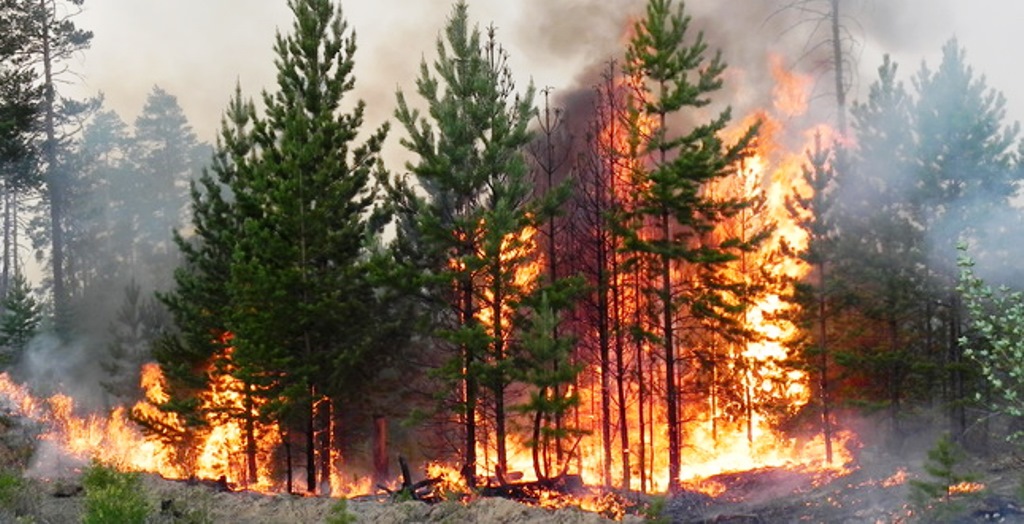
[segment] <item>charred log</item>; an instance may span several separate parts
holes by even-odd
[[[560,475],[556,477],[521,483],[508,483],[496,486],[488,486],[481,489],[480,495],[486,497],[498,497],[510,499],[522,502],[536,502],[543,493],[555,492],[566,495],[581,495],[586,493],[586,488],[580,475]]]
[[[402,475],[402,480],[401,487],[397,490],[392,490],[382,485],[378,484],[378,488],[385,492],[393,500],[414,500],[429,503],[435,503],[443,500],[442,494],[436,492],[434,488],[443,479],[437,478],[428,478],[417,482],[413,482],[408,463],[404,456],[399,456],[398,459]]]

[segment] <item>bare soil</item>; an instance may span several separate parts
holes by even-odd
[[[716,497],[687,491],[663,500],[632,495],[638,503],[631,511],[653,503],[665,523],[888,523],[937,521],[933,513],[924,513],[909,504],[910,480],[928,480],[920,470],[891,457],[869,458],[849,475],[833,478],[783,469],[766,469],[723,475],[710,479],[726,486],[726,491]],[[326,522],[337,499],[288,495],[266,495],[249,492],[222,492],[213,487],[163,479],[153,475],[144,475],[144,486],[154,510],[153,523],[202,522],[249,524]],[[501,498],[477,498],[467,502],[453,501],[430,504],[414,501],[396,502],[382,496],[348,500],[346,509],[358,523],[499,523],[594,524],[612,521],[600,515],[573,508],[548,510]],[[957,498],[960,508],[945,519],[952,522],[1024,522],[1024,514],[1019,505],[1022,461],[1009,455],[997,459],[973,460],[970,465],[986,488],[982,493]],[[81,521],[84,496],[74,477],[55,481],[34,481],[33,500],[22,502],[23,510],[34,518],[29,522],[62,524]],[[622,520],[634,523],[645,521],[639,514],[628,514]]]

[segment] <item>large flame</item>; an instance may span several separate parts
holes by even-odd
[[[100,414],[78,415],[73,398],[60,393],[43,400],[37,399],[23,386],[15,383],[5,374],[0,375],[0,395],[6,398],[14,414],[43,423],[41,440],[51,444],[39,458],[44,462],[39,469],[47,474],[57,474],[65,466],[77,466],[94,458],[124,470],[154,472],[171,479],[197,478],[222,481],[228,485],[269,492],[276,486],[271,469],[271,455],[281,441],[276,425],[256,422],[254,426],[257,462],[255,482],[248,482],[245,429],[238,415],[247,413],[254,418],[261,404],[257,401],[246,408],[244,386],[227,372],[211,373],[212,380],[208,391],[203,394],[201,410],[205,415],[208,431],[196,432],[197,439],[177,443],[167,435],[187,435],[183,421],[174,413],[161,411],[157,406],[169,400],[163,375],[156,364],[149,363],[142,366],[140,382],[145,398],[131,409],[132,416],[146,419],[162,429],[163,436],[143,433],[124,407],[118,407],[105,416]],[[229,361],[229,347],[222,359]]]
[[[833,438],[840,455],[830,464],[825,463],[825,443],[821,436],[806,440],[785,435],[777,429],[781,419],[802,409],[812,398],[807,373],[785,365],[797,330],[786,314],[795,305],[785,300],[795,280],[805,277],[811,269],[796,255],[807,248],[808,236],[786,205],[792,194],[807,196],[811,190],[801,177],[806,151],[815,133],[833,137],[826,126],[814,125],[807,129],[785,129],[785,125],[807,113],[809,78],[786,71],[780,57],[771,57],[776,84],[774,107],[754,112],[722,137],[733,142],[753,123],[761,122],[761,131],[748,158],[736,170],[736,174],[705,189],[714,197],[749,198],[762,202],[760,206],[745,211],[717,228],[708,241],[732,236],[747,240],[760,229],[773,227],[771,236],[753,253],[746,253],[724,271],[734,282],[761,283],[749,296],[733,297],[750,303],[742,322],[751,335],[743,342],[716,335],[713,326],[686,340],[693,360],[702,359],[703,370],[682,372],[683,407],[683,469],[680,479],[689,487],[717,494],[722,488],[700,480],[717,474],[769,466],[794,467],[810,471],[842,473],[852,460],[845,442],[854,436],[846,431]],[[590,435],[584,439],[581,472],[588,483],[603,482],[601,388],[623,381],[616,403],[631,404],[614,416],[614,426],[626,425],[627,431],[612,431],[611,482],[637,489],[660,491],[668,485],[666,417],[664,403],[650,400],[663,386],[664,368],[655,356],[652,342],[618,335],[615,343],[628,349],[622,368],[603,381],[597,364],[588,370],[589,381],[583,385],[583,420],[592,421]],[[612,170],[613,200],[627,209],[636,190],[636,173],[644,169],[645,159],[636,142],[644,135],[650,135],[657,123],[652,120],[623,123],[622,118],[610,118],[602,130],[601,143]],[[643,323],[643,315],[654,307],[640,290],[645,277],[642,271],[618,271],[612,297],[614,324]],[[641,92],[627,76],[619,87],[627,98]],[[692,393],[704,391],[702,402]],[[677,271],[675,279],[691,278]],[[800,143],[791,146],[795,135]]]

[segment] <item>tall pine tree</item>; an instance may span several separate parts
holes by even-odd
[[[236,376],[247,383],[256,383],[287,431],[286,439],[301,436],[305,458],[306,490],[316,491],[318,470],[327,482],[330,471],[315,459],[331,456],[332,439],[321,440],[321,450],[315,450],[315,435],[333,429],[333,402],[352,392],[353,377],[366,357],[373,326],[368,314],[375,298],[368,278],[367,251],[377,232],[370,227],[375,197],[371,177],[380,167],[379,153],[387,130],[386,125],[371,133],[364,144],[355,143],[363,125],[364,103],[360,101],[345,110],[346,95],[354,87],[353,69],[356,44],[339,8],[329,0],[293,0],[288,3],[295,17],[291,34],[276,37],[277,90],[264,92],[265,117],[257,119],[252,136],[256,157],[238,176],[232,189],[244,216],[232,257],[227,293],[233,301],[228,326],[234,336]]]
[[[708,267],[720,265],[736,257],[729,249],[737,245],[735,238],[712,244],[701,241],[717,222],[734,215],[747,204],[742,199],[714,199],[702,190],[706,183],[731,174],[744,156],[757,129],[751,128],[734,144],[725,144],[719,135],[732,117],[728,108],[707,123],[682,127],[674,118],[682,111],[698,109],[711,104],[710,96],[721,87],[725,65],[719,53],[709,57],[702,33],[692,39],[689,33],[690,17],[670,0],[649,0],[644,18],[637,22],[627,49],[626,65],[629,73],[637,76],[640,94],[632,109],[643,117],[636,121],[653,123],[653,130],[634,129],[644,142],[645,153],[652,157],[652,168],[634,174],[637,199],[634,208],[625,213],[621,227],[626,250],[652,268],[645,292],[654,297],[659,317],[654,334],[663,350],[669,462],[669,491],[679,491],[682,446],[677,363],[680,359],[679,340],[683,312],[695,318],[727,318],[721,283],[712,279],[692,280],[675,277],[686,266],[709,276]]]
[[[446,377],[456,386],[457,398],[449,398],[456,406],[462,428],[462,471],[469,485],[474,485],[478,467],[476,449],[482,436],[477,420],[486,401],[493,410],[497,461],[495,469],[500,479],[507,467],[506,389],[513,379],[511,366],[516,348],[512,342],[529,284],[516,279],[525,266],[535,264],[536,246],[529,232],[537,230],[545,208],[533,200],[523,148],[531,141],[527,127],[534,114],[532,85],[523,95],[516,94],[503,50],[497,45],[492,27],[485,40],[469,22],[467,5],[458,1],[437,44],[438,56],[431,69],[424,61],[416,90],[429,107],[427,116],[412,108],[400,91],[396,116],[409,135],[401,143],[417,156],[408,166],[412,176],[393,185],[391,196],[401,214],[399,228],[406,237],[398,242],[413,251],[404,258],[417,265],[422,286],[433,306],[430,330],[447,344],[450,356],[444,369]]]

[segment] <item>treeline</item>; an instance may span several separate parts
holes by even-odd
[[[793,192],[784,209],[810,239],[804,250],[777,240],[778,217],[769,216],[764,191],[745,180],[762,132],[759,125],[738,129],[720,93],[727,67],[676,2],[652,0],[581,114],[565,114],[551,92],[516,85],[495,28],[472,25],[465,2],[457,2],[411,92],[398,91],[394,124],[410,160],[403,169],[384,165],[381,152],[391,127],[366,128],[363,102],[351,100],[356,42],[339,6],[328,0],[289,0],[294,24],[275,38],[276,85],[262,92],[257,105],[239,85],[224,113],[213,150],[196,140],[173,96],[155,87],[132,129],[96,101],[65,101],[55,92],[54,65],[87,47],[91,34],[77,29],[53,3],[4,2],[0,112],[4,234],[1,343],[11,364],[40,332],[69,341],[89,338],[111,402],[139,399],[134,379],[144,360],[159,362],[170,397],[156,406],[168,418],[136,415],[142,427],[178,448],[184,469],[190,468],[189,445],[219,421],[238,420],[243,428],[244,482],[256,482],[258,463],[272,462],[292,489],[297,472],[308,492],[330,482],[331,473],[365,449],[375,420],[410,420],[413,426],[391,424],[397,448],[458,463],[468,485],[508,481],[516,452],[526,449],[538,479],[596,464],[604,484],[674,491],[698,433],[718,440],[739,432],[756,449],[755,421],[830,439],[853,407],[863,414],[884,413],[892,450],[937,411],[960,442],[980,444],[992,428],[976,399],[987,394],[984,372],[963,351],[962,336],[973,336],[958,290],[954,246],[964,240],[984,267],[1013,270],[1018,213],[1012,202],[1022,175],[1016,127],[1004,125],[1005,100],[972,72],[956,40],[947,44],[937,70],[922,66],[907,90],[886,58],[864,102],[852,104],[849,136],[812,146],[799,176],[811,191]],[[42,302],[20,275],[25,237],[51,262]],[[785,303],[768,321],[787,327],[784,339],[751,328],[751,316],[770,295]],[[208,391],[229,377],[242,405],[211,404]],[[281,449],[259,450],[260,427],[280,427]],[[754,358],[748,348],[768,341],[785,347],[789,354]],[[799,281],[775,267],[796,258],[810,271]],[[798,400],[793,386],[811,388]]]
[[[172,319],[153,296],[154,290],[169,288],[180,257],[171,232],[188,224],[188,182],[209,157],[211,148],[198,140],[174,96],[155,86],[131,126],[103,105],[102,96],[81,101],[67,97],[60,91],[76,81],[73,61],[88,49],[93,35],[74,24],[83,2],[10,1],[0,6],[3,27],[0,38],[0,128],[3,134],[0,167],[3,244],[0,285],[4,313],[1,343],[5,367],[47,389],[51,380],[86,382],[102,376],[106,388],[91,399],[81,399],[94,407],[116,405],[137,397],[139,365],[151,358],[149,346],[158,333],[172,329]],[[25,273],[29,264],[49,269],[34,290]],[[45,354],[46,364],[30,364],[23,355],[30,344]]]

